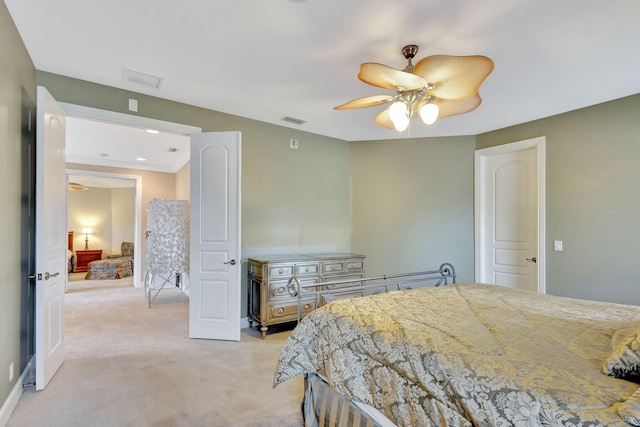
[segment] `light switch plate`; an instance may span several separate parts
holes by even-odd
[[[563,251],[563,241],[559,240],[555,240],[554,243],[554,251]]]

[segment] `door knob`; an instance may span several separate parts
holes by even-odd
[[[526,260],[530,262],[537,263],[537,258],[535,257],[531,258],[526,258]]]
[[[235,265],[236,263],[236,262],[233,258],[232,260],[225,262],[222,264],[226,264]]]

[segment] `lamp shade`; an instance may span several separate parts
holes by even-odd
[[[407,114],[408,109],[406,103],[402,101],[395,101],[389,108],[389,115],[393,123],[396,130],[400,132],[404,131],[408,126],[409,122],[409,118]]]
[[[421,107],[419,113],[421,118],[425,124],[430,125],[434,123],[438,117],[439,113],[439,108],[436,104],[428,103]]]
[[[82,229],[82,233],[85,234],[92,234],[92,228],[90,227],[83,227]]]

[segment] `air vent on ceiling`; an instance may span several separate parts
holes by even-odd
[[[292,123],[297,125],[301,125],[307,122],[307,121],[302,119],[296,118],[289,116],[285,116],[281,118],[281,120],[287,122]]]
[[[123,82],[154,89],[160,89],[163,79],[159,77],[124,68],[123,69]]]

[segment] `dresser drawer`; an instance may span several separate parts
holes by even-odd
[[[319,271],[319,262],[314,262],[312,263],[296,264],[295,267],[295,275],[299,276],[308,275],[317,275]]]
[[[293,264],[279,264],[274,265],[269,265],[268,270],[268,278],[276,278],[289,277],[293,276],[293,270],[294,272]]]
[[[330,277],[324,277],[323,282],[346,280],[359,279],[364,278],[364,273],[360,273],[356,274],[342,275]],[[326,288],[328,290],[341,288],[346,287],[362,286],[362,282],[351,282],[349,283],[343,284],[327,285]]]
[[[269,282],[269,290],[271,299],[281,299],[285,298],[292,299],[297,297],[292,297],[289,293],[287,288],[288,280],[286,281]],[[299,278],[301,285],[310,284],[315,284],[319,282],[318,278],[316,277],[314,278]],[[315,290],[315,287],[310,289],[303,289],[303,292],[308,292],[311,290]]]
[[[329,261],[322,262],[322,273],[327,274],[336,274],[341,273],[345,271],[345,262],[341,260],[333,260]]]
[[[298,311],[297,301],[289,304],[269,304],[269,321],[277,319],[279,321],[296,320]],[[316,308],[316,304],[315,299],[311,299],[307,300],[302,300],[302,314],[305,315],[312,311]]]
[[[360,259],[355,259],[357,260],[351,260],[345,261],[345,269],[347,272],[356,271],[363,271],[364,269],[364,260]]]

